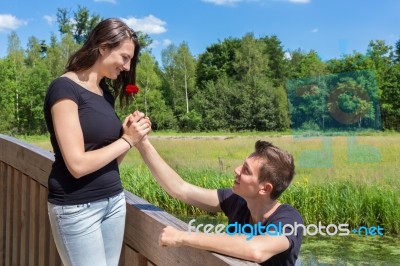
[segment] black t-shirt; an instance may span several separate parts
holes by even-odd
[[[241,197],[233,193],[231,189],[219,189],[218,194],[220,205],[222,210],[228,218],[229,224],[233,224],[236,222],[241,225],[247,224],[249,223],[250,213],[245,200]],[[295,265],[299,252],[302,240],[303,232],[302,228],[298,227],[297,234],[286,235],[291,246],[285,251],[272,257],[268,260],[262,263],[263,266],[270,265]],[[304,224],[303,220],[298,211],[289,205],[283,204],[276,209],[274,213],[269,216],[262,224],[262,226],[275,225],[278,228],[286,224],[290,224],[294,226],[297,224]],[[275,227],[270,226],[271,229]]]
[[[114,107],[114,99],[107,88],[103,88],[104,96],[97,95],[79,85],[66,77],[59,77],[52,82],[48,88],[44,103],[44,114],[47,127],[50,134],[50,138],[55,156],[55,160],[52,166],[48,181],[49,192],[48,199],[50,203],[61,205],[80,204],[94,201],[113,196],[123,191],[122,183],[120,179],[117,160],[115,159],[100,169],[78,179],[74,178],[70,173],[67,168],[56,139],[51,113],[51,107],[58,101],[62,99],[69,99],[73,101],[77,104],[80,124],[83,132],[85,151],[95,150],[103,147],[113,142],[121,136],[122,128],[122,124],[115,112]]]

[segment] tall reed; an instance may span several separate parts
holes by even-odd
[[[323,225],[334,224],[349,224],[349,230],[363,226],[375,226],[379,225],[384,228],[384,234],[400,234],[400,211],[399,182],[394,182],[390,185],[370,184],[348,179],[342,179],[334,181],[330,180],[326,182],[309,183],[306,178],[301,181],[294,182],[280,198],[281,203],[287,203],[297,208],[303,217],[306,224],[316,224],[320,221]],[[156,182],[146,166],[140,165],[134,168],[124,165],[121,169],[121,175],[125,189],[147,200],[151,203],[177,216],[208,215],[214,215],[183,203],[169,196]],[[233,179],[232,175],[228,175],[214,170],[182,169],[177,169],[181,176],[190,183],[209,188],[228,188],[232,186]]]

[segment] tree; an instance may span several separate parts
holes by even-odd
[[[27,46],[25,64],[29,67],[35,67],[36,62],[42,58],[43,56],[42,50],[43,52],[42,45],[44,43],[40,43],[40,42],[36,37],[32,36],[28,39],[28,44]]]
[[[195,92],[195,80],[196,82],[195,71],[196,61],[189,49],[186,43],[181,43],[178,47],[171,45],[162,51],[162,57],[166,83],[168,87],[167,91],[168,97],[173,103],[173,108],[175,115],[179,116],[190,111],[189,101],[193,96]]]
[[[394,61],[398,63],[400,62],[400,40],[398,40],[395,45],[395,56]]]
[[[46,53],[47,55],[45,59],[47,65],[50,71],[52,77],[54,78],[61,75],[63,73],[66,63],[65,58],[62,54],[62,50],[60,46],[60,44],[57,40],[56,36],[53,33],[50,38],[50,43],[48,47],[47,46],[47,51]]]
[[[148,112],[148,103],[147,105],[148,98],[148,94],[151,89],[156,89],[160,87],[161,83],[160,77],[158,75],[156,70],[156,66],[154,57],[148,52],[145,52],[140,55],[140,61],[138,65],[137,72],[137,83],[139,84],[144,100],[144,109],[147,116]]]
[[[387,81],[387,85],[382,92],[381,99],[381,103],[383,122],[383,129],[391,129],[395,130],[400,131],[400,64],[398,63],[393,66],[390,69],[387,76],[388,80]]]
[[[236,50],[240,47],[241,41],[237,38],[228,38],[223,41],[216,44],[212,44],[211,46],[207,47],[205,52],[199,55],[198,62],[196,68],[196,80],[197,86],[201,89],[210,81],[216,82],[219,78],[225,75],[232,77],[237,75],[234,69],[233,64],[235,61],[235,56]]]
[[[140,47],[142,52],[146,52],[151,53],[151,45],[153,42],[153,41],[150,36],[146,33],[145,33],[138,31],[136,32],[135,32],[137,36]]]
[[[20,118],[19,114],[20,110],[20,95],[19,90],[20,92],[19,84],[21,75],[24,71],[25,66],[24,65],[24,53],[21,47],[19,37],[15,32],[11,32],[11,33],[8,37],[8,55],[7,57],[11,59],[13,70],[12,82],[9,83],[10,88],[14,93],[15,97],[13,101],[15,105],[14,110],[15,124],[18,132],[19,130],[19,126]]]
[[[268,57],[269,61],[268,60],[269,69],[268,76],[273,82],[274,86],[278,87],[283,86],[288,74],[288,65],[285,59],[285,53],[281,43],[277,36],[274,35],[270,37],[267,36],[260,39],[262,41],[266,44],[265,53]]]
[[[71,33],[72,31],[73,26],[71,20],[70,22],[70,17],[69,12],[67,9],[63,8],[58,8],[57,11],[57,20],[59,27],[59,31],[62,35],[64,34]]]
[[[229,128],[231,118],[230,113],[231,105],[232,83],[230,79],[225,74],[219,78],[215,81],[209,81],[203,85],[204,88],[195,95],[193,105],[194,109],[201,115],[203,122],[201,125],[201,129],[206,130],[225,130]]]
[[[57,21],[59,25],[59,30],[62,35],[70,34],[73,36],[74,40],[77,44],[83,44],[87,38],[90,32],[102,19],[99,15],[93,14],[90,15],[88,9],[79,5],[77,10],[74,14],[73,21],[71,18],[68,10],[64,8],[58,8],[57,13]]]
[[[176,103],[176,99],[174,95],[176,90],[176,68],[174,64],[174,56],[177,52],[177,47],[172,44],[167,47],[161,51],[161,55],[163,70],[162,69],[163,77],[163,84],[162,88],[164,97],[167,103],[171,106],[174,111],[177,105]]]
[[[365,117],[373,120],[374,118],[373,106],[373,105],[364,89],[353,79],[349,78],[345,78],[342,82],[338,83],[334,90],[330,95],[328,105],[328,109],[332,115],[335,119],[337,121],[343,125],[351,125],[357,123],[358,127],[361,128],[361,123],[363,118]]]
[[[20,130],[26,134],[42,134],[47,131],[43,115],[43,102],[47,88],[49,85],[52,79],[49,68],[46,64],[44,59],[40,59],[35,62],[35,67],[29,67],[21,78],[20,83],[21,90],[20,95],[21,95],[20,122]]]
[[[320,58],[317,52],[312,50],[308,53],[298,50],[295,51],[291,52],[291,58],[289,61],[291,75],[290,78],[301,78],[321,75],[327,73],[326,66],[324,62]]]
[[[191,53],[187,44],[183,43],[178,46],[177,53],[175,59],[177,70],[178,78],[180,86],[178,86],[184,89],[185,97],[186,109],[186,113],[189,113],[189,99],[193,95],[195,87],[195,69],[196,61]]]
[[[15,92],[17,86],[15,78],[15,65],[12,58],[7,57],[0,60],[0,104],[1,108],[0,117],[0,132],[8,134],[16,133],[15,107],[15,99],[16,101]]]
[[[272,80],[269,76],[270,71],[269,62],[269,57],[267,53],[266,44],[263,40],[254,38],[253,34],[246,34],[239,42],[235,43],[235,49],[231,50],[232,54],[228,63],[215,61],[220,77],[214,77],[211,73],[212,65],[205,64],[207,57],[212,63],[215,58],[222,58],[227,53],[215,54],[209,53],[203,57],[203,65],[198,66],[199,73],[203,73],[204,78],[208,72],[210,80],[203,80],[202,90],[196,96],[196,111],[202,115],[203,119],[203,128],[213,130],[223,129],[236,130],[281,130],[286,129],[289,125],[286,95],[285,94],[282,86],[275,87]],[[226,51],[221,46],[213,46],[214,51]]]

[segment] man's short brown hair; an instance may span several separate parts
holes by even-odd
[[[271,193],[271,198],[276,199],[284,192],[291,182],[295,173],[295,169],[293,156],[289,153],[280,149],[269,142],[265,141],[258,140],[255,144],[255,152],[253,155],[265,161],[261,163],[259,171],[259,176],[258,178],[260,182],[267,181],[273,185],[273,189]]]

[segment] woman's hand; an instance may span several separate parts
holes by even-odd
[[[142,140],[151,130],[151,123],[148,117],[145,117],[144,113],[137,111],[134,112],[134,113],[126,117],[123,123],[123,137],[129,140],[132,146],[134,146]]]

